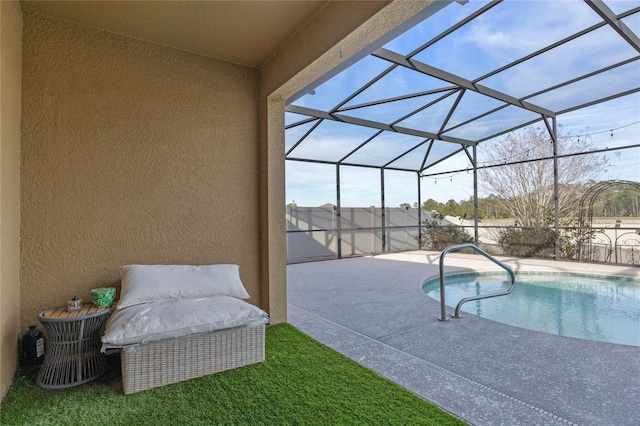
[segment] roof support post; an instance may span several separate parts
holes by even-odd
[[[554,173],[554,213],[555,219],[554,223],[555,237],[555,260],[560,261],[560,246],[559,223],[559,204],[558,161],[557,131],[557,121],[556,117],[552,117],[552,127],[553,133],[552,137],[553,141]]]
[[[417,189],[418,211],[418,246],[419,250],[422,250],[422,219],[421,196],[421,179],[420,172],[417,172]]]
[[[554,218],[555,248],[555,260],[560,261],[560,246],[559,223],[559,181],[558,155],[557,132],[557,121],[556,117],[551,117],[551,126],[548,121],[548,117],[544,117],[544,121],[551,136],[553,148],[553,172],[554,180],[553,184],[554,196]]]
[[[338,259],[342,259],[342,254],[341,217],[341,204],[340,181],[340,164],[336,164],[336,210],[335,214],[336,219],[337,253]]]
[[[478,217],[478,184],[477,161],[477,146],[474,144],[472,154],[473,152],[473,187],[474,209],[474,241],[475,245],[479,245],[479,231],[478,227],[479,222]]]
[[[381,192],[381,222],[382,237],[381,235],[382,241],[382,253],[387,253],[386,234],[386,217],[385,212],[386,208],[385,203],[385,189],[384,182],[385,184],[384,173],[384,168],[381,168],[381,182],[380,180],[381,188],[380,186]]]

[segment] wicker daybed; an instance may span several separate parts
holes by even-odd
[[[264,361],[264,324],[250,327],[239,327],[208,333],[203,333],[180,338],[168,339],[123,349],[121,355],[121,367],[124,394],[129,394],[157,387],[175,383],[247,365]]]
[[[241,299],[249,297],[240,281],[237,265],[213,265],[199,266],[177,265],[130,265],[123,267],[122,292],[117,308],[108,321],[103,338],[103,351],[110,352],[116,350],[121,353],[121,367],[124,394],[129,394],[264,361],[264,343],[265,325],[268,321],[267,313]]]

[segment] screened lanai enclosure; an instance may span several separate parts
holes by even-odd
[[[472,241],[495,254],[640,264],[640,1],[634,0],[467,1],[438,1],[430,6],[426,18],[392,40],[387,40],[319,81],[305,93],[289,101],[285,112],[289,261],[320,257],[337,257],[417,249],[439,249],[451,243]]]

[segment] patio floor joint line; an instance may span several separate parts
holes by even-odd
[[[560,423],[572,426],[579,426],[578,424],[562,417],[557,415],[498,390],[483,384],[465,376],[438,365],[412,354],[403,351],[379,340],[375,339],[322,317],[306,309],[296,305],[293,303],[289,303],[292,305],[323,321],[358,335],[366,339],[384,346],[413,358],[421,362],[434,369],[439,370],[452,375],[490,392],[505,398],[511,401],[558,421]],[[459,414],[452,413],[457,416]],[[435,404],[432,400],[431,402]]]

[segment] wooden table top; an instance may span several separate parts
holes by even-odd
[[[41,314],[44,318],[61,319],[79,317],[88,315],[100,312],[109,309],[104,307],[97,307],[93,304],[84,304],[81,310],[73,312],[68,312],[66,306],[59,307],[50,309],[43,312]]]

